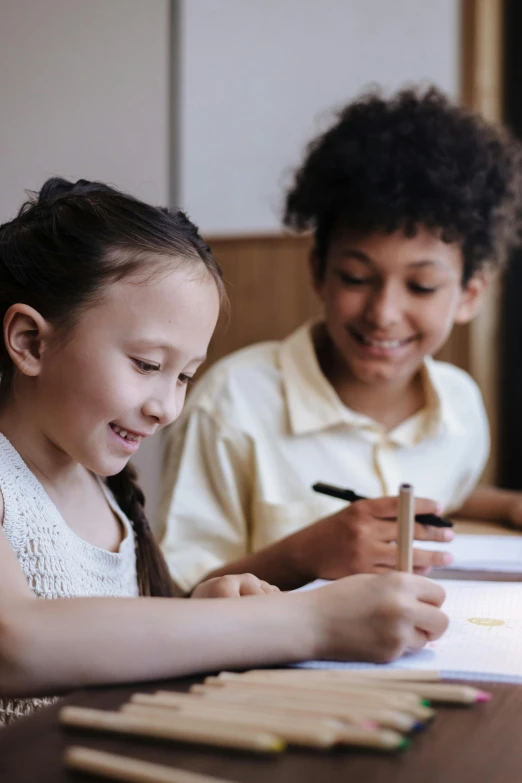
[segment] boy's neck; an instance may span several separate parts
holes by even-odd
[[[318,361],[322,371],[335,390],[344,405],[357,412],[367,416],[385,426],[387,430],[391,430],[422,409],[426,405],[425,392],[420,371],[415,376],[395,382],[386,382],[371,384],[361,382],[351,374],[345,364],[338,355],[328,336],[321,330],[322,334],[316,334],[314,342]]]

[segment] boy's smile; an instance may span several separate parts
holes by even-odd
[[[333,234],[328,248],[325,271],[322,277],[317,276],[317,263],[312,259],[316,288],[324,303],[325,325],[332,356],[327,374],[334,384],[387,388],[407,388],[427,356],[436,353],[448,338],[454,323],[467,321],[475,314],[485,282],[477,277],[462,285],[463,258],[460,244],[443,242],[436,233],[420,226],[415,236],[409,238],[400,230],[393,233],[356,234],[340,227]]]

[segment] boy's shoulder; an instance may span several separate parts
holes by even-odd
[[[482,416],[484,409],[484,405],[481,392],[477,383],[468,372],[450,363],[431,359],[428,364],[429,371],[436,388],[447,404],[456,409],[469,412],[479,411]]]
[[[280,341],[267,341],[243,348],[223,358],[210,367],[197,382],[187,402],[187,407],[201,406],[206,408],[218,406],[222,402],[232,396],[238,398],[250,397],[268,385],[279,384],[280,375],[279,362],[279,350],[281,345]]]

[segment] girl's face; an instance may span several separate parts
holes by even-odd
[[[219,312],[219,298],[216,283],[207,272],[182,269],[144,283],[133,277],[108,286],[101,301],[82,314],[65,344],[51,341],[43,351],[34,400],[41,429],[54,446],[95,473],[104,476],[118,473],[138,449],[141,441],[176,419],[183,407],[188,383],[205,357]]]
[[[471,319],[476,312],[485,284],[482,276],[476,276],[462,288],[463,260],[460,245],[445,243],[431,232],[421,227],[413,238],[409,238],[401,231],[389,234],[356,235],[340,228],[333,235],[328,251],[325,275],[319,279],[315,273],[315,286],[324,304],[326,328],[335,350],[342,374],[364,384],[404,384],[414,377],[426,356],[436,353],[447,339],[454,323],[463,323]],[[317,270],[317,262],[312,258],[313,268]]]

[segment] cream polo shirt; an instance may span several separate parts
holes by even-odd
[[[258,344],[230,355],[210,369],[196,386],[179,421],[168,432],[163,499],[160,513],[164,531],[162,547],[175,581],[187,591],[212,570],[262,548],[345,506],[345,502],[312,492],[311,485],[319,481],[350,488],[367,497],[397,494],[400,482],[413,483],[416,495],[438,500],[447,511],[458,508],[476,486],[489,452],[488,424],[479,389],[469,375],[454,366],[427,358],[422,371],[428,405],[389,432],[383,425],[346,407],[319,368],[311,336],[310,322],[282,341]]]

